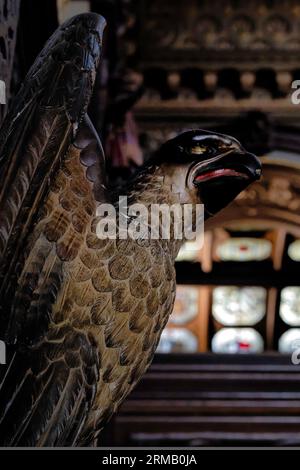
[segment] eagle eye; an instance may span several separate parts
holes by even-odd
[[[206,153],[207,149],[207,147],[202,145],[197,145],[191,148],[191,153],[195,155],[200,155]]]

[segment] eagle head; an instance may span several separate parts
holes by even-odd
[[[181,184],[185,184],[185,191],[190,194],[191,201],[204,204],[206,218],[215,214],[230,203],[238,194],[254,181],[259,179],[261,175],[261,163],[255,155],[246,151],[236,139],[230,136],[198,129],[185,132],[179,135],[163,144],[157,156],[159,163],[169,167],[169,173],[176,174],[177,180],[179,171],[181,175]]]

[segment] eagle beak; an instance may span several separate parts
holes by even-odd
[[[232,201],[242,191],[250,184],[261,177],[261,166],[260,162],[256,156],[246,151],[234,149],[195,165],[192,170],[192,177],[193,183],[197,188],[199,197],[204,205],[207,216],[213,215]]]
[[[225,176],[238,177],[249,179],[252,181],[259,179],[261,175],[261,164],[257,157],[252,153],[234,150],[231,150],[204,162],[198,164],[193,167],[194,181],[195,184],[214,178],[225,177]]]

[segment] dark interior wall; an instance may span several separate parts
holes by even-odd
[[[56,0],[45,0],[37,2],[36,0],[21,0],[20,9],[20,16],[18,30],[17,47],[18,67],[20,79],[24,78],[28,70],[45,43],[58,26],[58,20]]]
[[[0,125],[7,110],[7,104],[9,100],[10,90],[10,85],[12,73],[15,47],[17,33],[17,29],[19,9],[19,0],[0,0],[0,79],[6,84],[6,104],[0,104]]]
[[[27,0],[0,0],[0,80],[4,81],[6,85],[6,105],[0,104],[0,124],[1,124],[9,106],[10,99],[14,96],[33,62],[47,40],[53,32],[58,27],[58,20],[56,0],[45,0],[41,1]]]

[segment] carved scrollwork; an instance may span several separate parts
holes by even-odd
[[[192,43],[197,44],[204,44],[209,47],[213,45],[216,41],[222,28],[220,20],[212,15],[204,15],[200,18],[198,18],[192,31]]]
[[[267,34],[271,34],[278,38],[279,37],[286,35],[290,33],[292,29],[292,26],[290,22],[286,17],[276,14],[274,14],[267,18],[264,23],[263,26],[264,29]]]
[[[251,41],[253,36],[255,32],[255,21],[250,16],[241,14],[233,18],[229,27],[229,33],[234,40],[234,44],[240,44],[240,47],[248,46]]]
[[[143,99],[137,106],[138,112],[149,109],[155,115],[155,108],[166,109],[175,116],[180,106],[180,115],[188,115],[192,106],[193,112],[208,116],[215,116],[216,103],[220,110],[219,114],[236,116],[239,110],[259,110],[281,117],[290,122],[299,117],[299,108],[291,102],[291,82],[298,78],[300,38],[300,11],[299,2],[292,0],[285,0],[283,8],[282,2],[271,2],[267,0],[251,0],[247,2],[240,0],[205,0],[201,1],[169,0],[162,2],[158,0],[141,0],[143,6],[139,22],[140,35],[137,40],[139,70],[144,74],[146,92]],[[171,71],[179,77],[180,85],[175,88],[165,79]],[[152,79],[155,73],[159,79]]]
[[[282,50],[293,46],[294,41],[299,40],[299,12],[294,0],[286,1],[283,9],[279,3],[272,3],[265,0],[254,0],[250,2],[236,1],[233,9],[231,0],[221,2],[214,0],[204,0],[201,4],[201,8],[194,2],[187,2],[183,0],[165,1],[162,9],[158,6],[162,4],[157,0],[148,1],[143,0],[145,13],[143,29],[151,44],[151,50],[146,47],[148,55],[153,56],[162,48],[168,48],[173,50],[205,48],[219,50],[226,44],[226,48],[239,49],[247,48],[255,50],[268,48]]]

